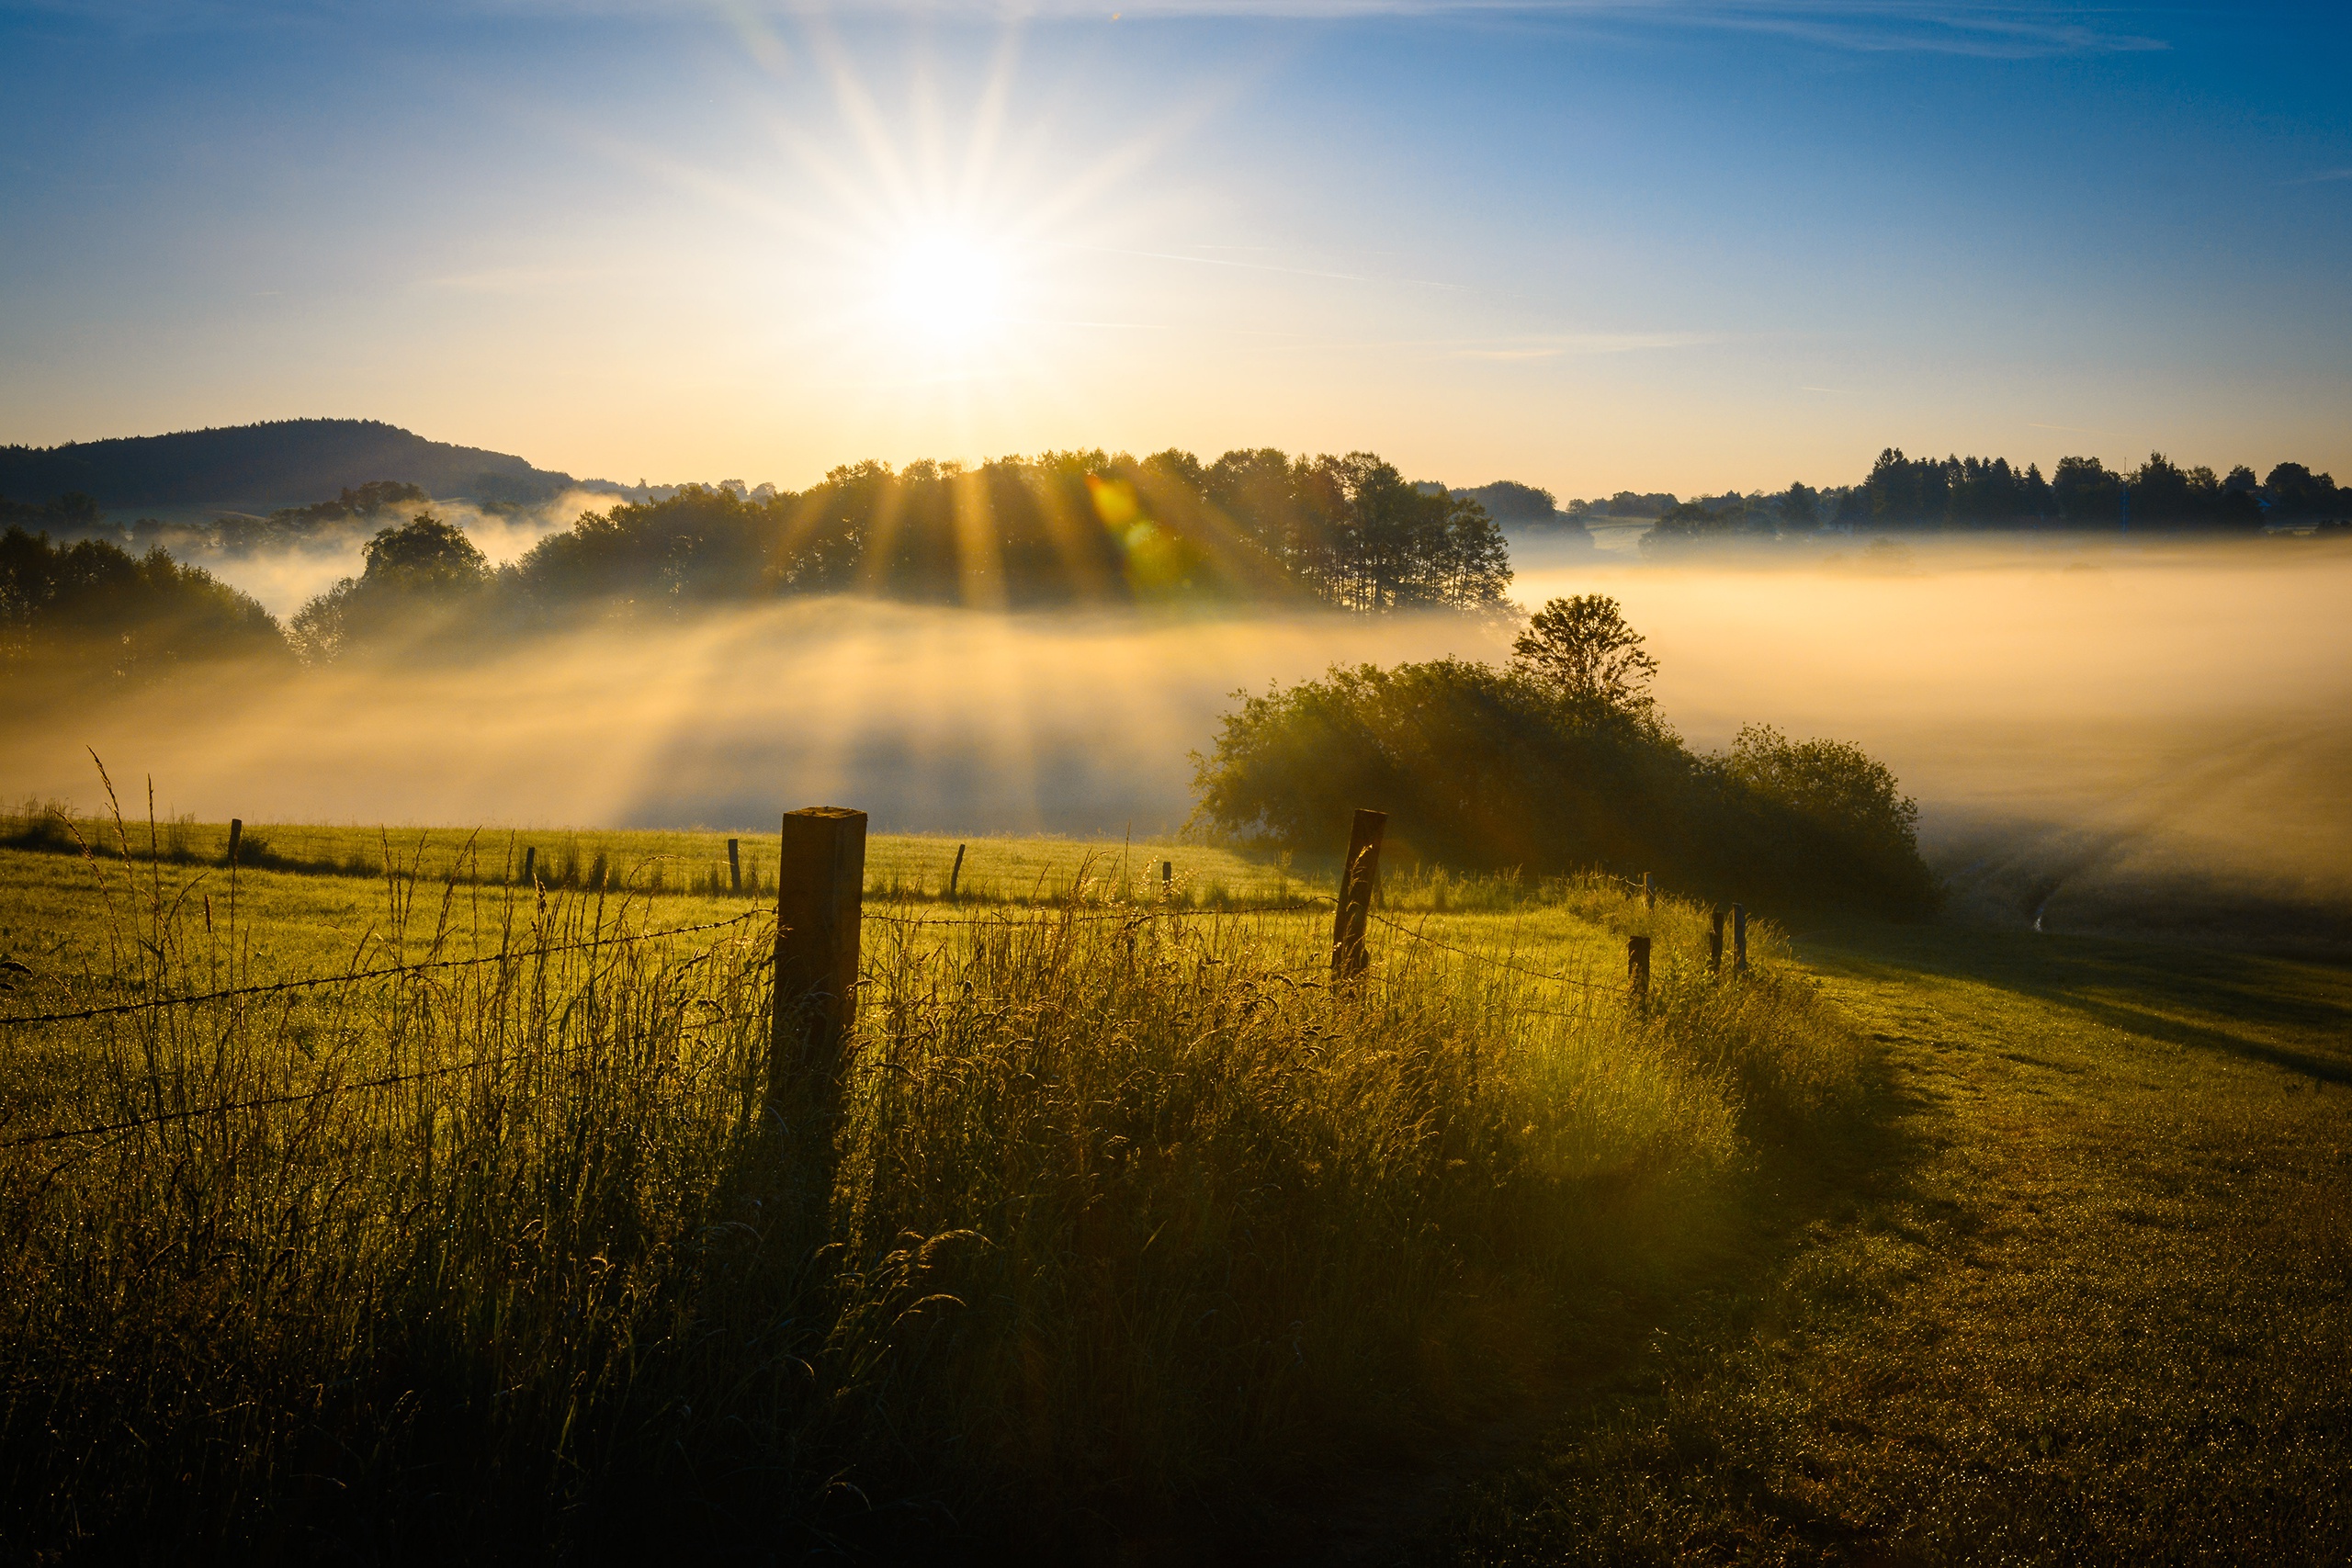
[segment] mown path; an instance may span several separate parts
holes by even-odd
[[[1768,1174],[1747,1241],[1705,1289],[1630,1309],[1645,1317],[1604,1377],[1544,1434],[1534,1463],[1456,1494],[1447,1520],[1409,1552],[1416,1560],[1465,1563],[1706,1561],[1786,1562],[2352,1561],[2352,976],[2344,969],[2150,945],[1928,929],[1818,936],[1804,956],[1885,1049],[1882,1117],[1837,1156]]]

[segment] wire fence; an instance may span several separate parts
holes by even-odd
[[[594,938],[560,944],[516,947],[471,957],[431,960],[189,994],[149,998],[71,1010],[0,1017],[0,1027],[55,1024],[430,972],[516,962],[719,931],[767,917],[767,910],[752,910],[728,919],[650,931],[601,932]],[[306,1091],[261,1096],[0,1139],[0,1151],[103,1136],[147,1127],[314,1101],[334,1095],[389,1088],[567,1053],[560,1048],[478,1057],[400,1073],[328,1083]],[[1043,908],[1019,919],[998,912],[966,918],[908,917],[862,910],[861,920],[904,929],[953,927],[999,931],[1062,923],[1116,921],[1137,924],[1166,919],[1212,919],[1250,915],[1324,912],[1338,902],[1329,895],[1282,903],[1227,908],[1170,908],[1138,906],[1125,909],[1081,913],[1069,907]],[[1616,988],[1592,979],[1542,971],[1443,941],[1376,911],[1366,910],[1369,918],[1407,940],[1527,978],[1604,995]],[[752,1021],[757,1013],[734,1013],[694,1019],[692,1028]],[[1576,1015],[1521,1005],[1517,1010],[1537,1015],[1573,1019]],[[1292,970],[1321,965],[1285,965]]]
[[[1372,910],[1370,919],[1418,942],[1449,952],[1487,966],[1505,970],[1532,978],[1596,992],[1607,992],[1613,987],[1584,978],[1538,971],[1451,943],[1446,942]]]
[[[999,928],[1057,923],[1141,922],[1160,919],[1205,919],[1272,913],[1322,912],[1335,901],[1327,895],[1312,899],[1265,905],[1225,907],[1170,907],[1137,905],[1120,909],[1080,914],[1071,907],[1048,908],[1026,918],[1013,918],[999,913],[966,918],[906,917],[863,911],[861,920],[903,928]]]
[[[63,1142],[260,1109],[308,1103],[334,1095],[386,1088],[526,1061],[544,1062],[591,1050],[591,1045],[506,1053],[499,1055],[472,1057],[436,1066],[361,1079],[334,1081],[304,1092],[263,1096],[122,1119],[114,1122],[0,1139],[0,1150]],[[714,1024],[750,1021],[760,1015],[752,1012],[716,1015],[689,1021],[686,1027],[708,1027]]]
[[[231,998],[274,994],[437,970],[523,961],[562,953],[656,940],[721,929],[760,918],[763,912],[755,911],[718,921],[639,932],[617,931],[584,941],[555,945],[503,949],[498,953],[460,959],[432,960],[197,993],[187,993],[49,1013],[0,1016],[0,1026],[35,1025],[75,1021]]]

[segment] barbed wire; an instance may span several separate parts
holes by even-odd
[[[594,1050],[593,1045],[583,1044],[545,1052],[512,1052],[497,1056],[475,1057],[434,1067],[358,1080],[334,1082],[306,1092],[258,1097],[124,1119],[116,1122],[0,1139],[0,1151],[91,1137],[222,1114],[310,1102],[336,1094],[391,1087],[530,1059],[560,1059]],[[683,1027],[700,1027],[752,1021],[759,1016],[757,1011],[680,1020]]]
[[[92,1020],[144,1010],[376,979],[446,968],[472,966],[719,930],[766,916],[764,909],[749,911],[727,919],[633,933],[623,932],[557,946],[514,949],[469,958],[429,961],[169,997],[149,998],[50,1013],[0,1016],[0,1026],[26,1026]],[[1046,913],[1019,919],[1001,918],[929,919],[894,916],[867,911],[860,919],[899,927],[963,927],[1007,929],[1059,922],[1139,921],[1162,918],[1201,918],[1319,910],[1325,905],[1309,900],[1286,904],[1176,909],[1145,908],[1089,914]]]
[[[516,948],[469,958],[435,960],[173,997],[149,998],[71,1011],[0,1017],[0,1025],[29,1025],[69,1021],[432,971],[529,959],[727,929],[767,915],[765,910],[751,910],[729,919],[655,931],[602,933],[592,939],[548,947]],[[258,1097],[0,1140],[0,1150],[105,1135],[147,1126],[312,1101],[334,1094],[387,1088],[523,1060],[534,1053],[513,1053],[326,1086],[305,1092]],[[967,927],[1004,929],[1080,921],[1147,921],[1155,919],[1319,911],[1337,901],[1327,895],[1305,901],[1221,908],[1138,908],[1094,913],[1049,910],[1023,919],[981,917],[945,919],[862,912],[861,919],[902,928]],[[1443,941],[1369,908],[1366,916],[1408,940],[1528,978],[1607,995],[1616,988],[1584,978],[1539,971]],[[688,1028],[744,1021],[756,1014],[738,1013],[684,1021]],[[1522,1006],[1517,1010],[1568,1020],[1577,1015]],[[1320,968],[1320,964],[1284,966],[1289,969]]]
[[[1414,941],[1455,953],[1477,963],[1537,979],[1605,994],[1615,988],[1601,983],[1534,970],[1447,942],[1404,925],[1375,911],[1367,911],[1371,919]]]
[[[721,929],[763,917],[765,911],[749,911],[728,919],[635,933],[617,932],[571,943],[502,950],[496,953],[461,959],[435,960],[244,987],[105,1005],[72,1011],[0,1017],[0,1026],[41,1024],[81,1021],[247,996],[266,995],[447,968],[474,966],[666,938]]]
[[[862,912],[861,920],[905,928],[939,928],[960,927],[1007,929],[1063,923],[1090,923],[1112,921],[1141,922],[1156,919],[1193,919],[1268,913],[1321,912],[1335,901],[1329,896],[1317,896],[1320,901],[1307,900],[1289,903],[1224,908],[1166,908],[1136,906],[1128,909],[1087,913],[1067,912],[1039,906],[1022,907],[1042,911],[1021,919],[996,915],[953,919],[896,916],[869,911]]]

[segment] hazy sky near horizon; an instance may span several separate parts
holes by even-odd
[[[1465,485],[1511,476],[1569,494],[1850,482],[1883,445],[2052,462],[2062,453],[2352,469],[2352,28],[2340,6],[1536,3],[1351,0],[788,6],[677,0],[427,0],[406,6],[218,0],[0,4],[0,441],[43,444],[305,415],[375,417],[591,478],[808,482],[834,463],[1089,446],[1379,450],[1415,475]]]

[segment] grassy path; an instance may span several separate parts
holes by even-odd
[[[1445,1562],[2352,1561],[2352,976],[2339,969],[2162,947],[2003,934],[1876,931],[1815,937],[1805,957],[1885,1047],[1884,1117],[1835,1165],[1768,1172],[1745,1252],[1697,1297],[1632,1306],[1617,1370],[1548,1433],[1538,1461],[1470,1495],[1425,1555]]]

